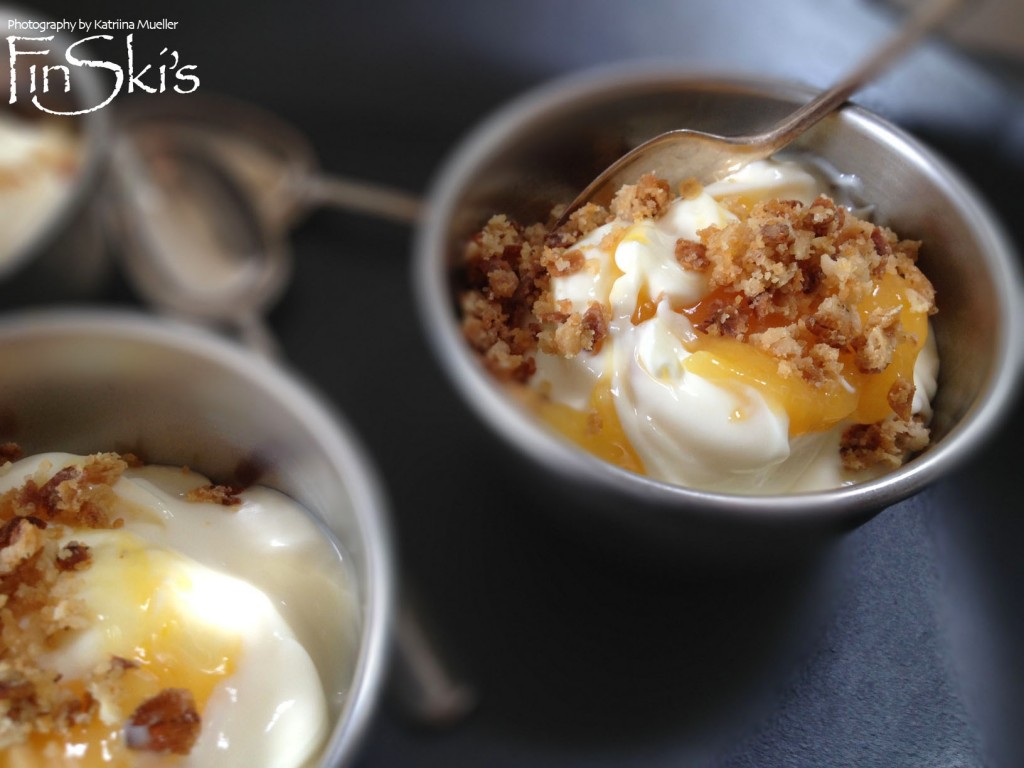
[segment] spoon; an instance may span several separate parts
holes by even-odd
[[[252,197],[260,214],[272,229],[282,231],[293,226],[313,207],[326,206],[372,215],[402,223],[415,223],[421,208],[420,200],[405,192],[382,185],[322,172],[315,151],[305,136],[284,120],[254,105],[223,96],[195,95],[186,100],[168,99],[150,99],[127,102],[118,113],[118,126],[134,141],[188,143],[194,152],[201,147],[224,170],[230,172]]]
[[[115,141],[110,164],[110,198],[107,202],[107,219],[132,284],[149,303],[169,314],[235,331],[246,344],[271,357],[280,352],[263,319],[267,308],[281,296],[291,272],[291,254],[284,239],[250,201],[247,189],[209,157],[205,147],[183,137],[140,135]]]
[[[566,223],[571,213],[588,203],[609,204],[615,192],[623,185],[634,183],[645,173],[651,172],[668,181],[673,189],[685,179],[693,178],[703,185],[719,181],[755,161],[767,158],[786,146],[839,107],[854,93],[912,47],[921,37],[941,23],[963,0],[920,0],[911,16],[897,33],[847,76],[767,131],[748,135],[724,136],[686,129],[667,131],[637,146],[604,170],[570,203],[556,223],[556,229]]]

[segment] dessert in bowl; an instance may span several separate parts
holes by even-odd
[[[381,503],[371,472],[333,414],[298,381],[260,358],[206,333],[126,313],[40,313],[6,319],[0,328],[0,406],[6,463],[0,473],[5,647],[0,665],[5,694],[0,704],[1,761],[14,765],[340,765],[351,757],[381,683],[391,602],[390,552]]]
[[[693,316],[729,252],[722,242],[730,223],[708,205],[727,203],[728,191],[695,189],[692,196],[707,209],[683,240],[694,244],[682,258],[711,256],[712,265],[692,269],[701,288],[683,297],[684,279],[662,280],[666,270],[688,271],[674,252],[633,286],[629,303],[615,306],[631,281],[631,264],[646,258],[637,246],[610,248],[604,227],[619,228],[618,240],[651,240],[650,226],[663,231],[674,214],[604,219],[577,228],[559,259],[558,234],[543,233],[535,242],[547,274],[524,325],[533,339],[497,347],[479,335],[481,314],[473,299],[494,299],[486,234],[495,215],[520,223],[523,241],[531,238],[530,223],[548,221],[553,206],[570,201],[597,172],[629,148],[666,129],[686,127],[718,133],[748,133],[771,124],[807,98],[806,89],[763,81],[713,80],[664,72],[633,70],[592,74],[547,86],[506,107],[472,134],[444,167],[431,193],[431,208],[418,234],[415,278],[427,333],[458,388],[482,418],[518,449],[544,467],[556,487],[568,488],[583,515],[611,518],[619,529],[690,540],[743,532],[767,542],[776,530],[784,541],[800,532],[838,531],[911,494],[955,465],[990,432],[1011,399],[1020,365],[1020,285],[1011,248],[983,206],[953,170],[900,130],[857,107],[847,107],[803,136],[792,149],[805,170],[818,169],[821,188],[780,188],[747,201],[747,214],[761,226],[786,220],[789,249],[805,227],[777,206],[805,195],[798,217],[808,215],[822,192],[839,202],[848,229],[859,229],[869,250],[896,252],[925,276],[897,335],[914,337],[915,352],[901,377],[907,384],[895,408],[930,431],[900,442],[881,468],[812,482],[776,482],[774,469],[796,452],[790,444],[756,464],[744,463],[744,446],[724,441],[710,449],[699,434],[694,449],[684,445],[701,424],[666,425],[665,416],[684,397],[679,388],[660,404],[626,376],[630,364],[647,370],[647,389],[671,367],[699,367],[677,315],[702,332],[729,330],[729,315]],[[542,410],[569,405],[586,417],[600,410],[594,394],[605,367],[592,347],[597,336],[612,341],[611,398],[634,400],[614,413],[639,464],[603,460],[580,447],[564,424],[553,429]],[[675,353],[649,333],[617,351],[632,312],[658,321],[679,341]],[[739,411],[734,399],[721,406],[702,401],[694,409],[702,417],[716,407],[723,411],[715,427],[720,432]],[[781,433],[823,433],[829,419],[794,430],[795,409],[786,407]],[[753,431],[747,446],[771,455],[772,433],[768,422]],[[687,448],[702,471],[686,473],[664,458]],[[734,299],[754,274],[716,283]],[[769,415],[785,397],[773,386],[763,389]],[[600,279],[602,259],[617,264],[609,281]],[[848,455],[858,454],[854,435],[843,441]],[[591,299],[605,316],[586,318]],[[888,380],[884,397],[870,399],[891,409]],[[674,248],[681,235],[677,226],[668,238]],[[517,355],[529,361],[517,372]]]
[[[591,453],[625,469],[688,487],[744,493],[774,493],[837,487],[879,475],[925,445],[938,360],[927,317],[935,311],[934,288],[916,265],[919,244],[859,218],[823,194],[825,183],[796,162],[759,161],[705,189],[691,179],[674,199],[667,182],[650,174],[620,189],[609,208],[591,203],[554,229],[539,223],[525,229],[501,214],[494,217],[466,245],[466,288],[461,294],[463,332],[493,376],[519,391],[544,421]]]

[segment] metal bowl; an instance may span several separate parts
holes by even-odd
[[[130,313],[108,312],[36,313],[7,316],[0,325],[0,441],[16,440],[27,453],[54,451],[85,453],[107,450],[136,450],[151,463],[189,466],[223,483],[258,468],[257,482],[281,490],[304,506],[339,543],[354,581],[361,627],[352,665],[334,664],[314,659],[324,679],[335,725],[318,764],[338,767],[351,757],[372,712],[384,675],[392,601],[392,566],[390,542],[381,495],[360,448],[329,407],[296,378],[257,355],[197,329]]]
[[[29,237],[9,253],[0,245],[4,257],[0,261],[0,305],[7,307],[29,304],[44,300],[88,298],[97,292],[108,275],[110,264],[103,238],[99,193],[110,140],[109,107],[77,116],[48,116],[31,106],[23,106],[26,112],[37,118],[70,122],[77,136],[80,147],[80,161],[74,177]],[[76,67],[73,72],[72,88],[67,93],[53,83],[44,103],[49,108],[68,112],[88,109],[102,103],[107,96],[93,67]],[[20,57],[25,69],[30,64],[40,69],[45,65],[66,64],[62,54],[74,40],[59,32],[48,42],[18,44],[24,49],[47,50],[49,55]],[[41,14],[0,7],[0,27],[7,31],[11,19],[48,20]],[[18,72],[19,104],[28,104],[29,86],[23,71]],[[32,38],[42,33],[21,33]]]
[[[1008,241],[973,190],[951,167],[907,134],[864,109],[848,106],[803,136],[796,146],[824,160],[840,173],[858,176],[862,198],[875,206],[876,220],[925,243],[920,265],[937,287],[940,312],[933,321],[941,365],[931,447],[900,469],[871,482],[815,493],[751,496],[695,490],[627,472],[591,456],[549,430],[491,379],[460,333],[453,279],[465,242],[493,213],[504,212],[523,222],[543,220],[554,202],[567,202],[611,160],[647,138],[670,128],[687,127],[722,133],[746,133],[765,128],[808,99],[812,90],[790,84],[746,79],[711,79],[661,70],[633,69],[591,72],[542,87],[507,105],[468,136],[442,168],[429,194],[429,211],[417,232],[413,275],[426,333],[457,389],[484,422],[544,471],[533,473],[538,485],[565,490],[571,502],[562,506],[581,524],[592,528],[602,520],[618,535],[640,534],[646,541],[707,551],[723,545],[766,549],[808,538],[817,540],[853,526],[949,472],[990,435],[1009,408],[1021,367],[1024,299],[1014,254]]]

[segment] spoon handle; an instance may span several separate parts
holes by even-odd
[[[420,215],[422,203],[419,199],[407,193],[376,184],[358,181],[342,177],[318,174],[305,179],[302,190],[306,204],[327,205],[345,210],[356,211],[381,217],[404,223],[415,223]]]
[[[898,32],[843,79],[796,111],[771,130],[753,138],[759,145],[763,143],[766,150],[765,157],[782,148],[844,103],[850,96],[894,61],[903,55],[923,36],[937,26],[962,4],[962,0],[918,0],[911,17]]]

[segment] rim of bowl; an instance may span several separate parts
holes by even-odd
[[[58,239],[83,206],[88,192],[97,188],[110,142],[110,120],[104,108],[84,115],[62,117],[45,115],[45,119],[70,119],[79,125],[78,131],[82,139],[82,154],[84,161],[75,176],[69,189],[65,190],[57,206],[46,214],[32,235],[9,255],[0,266],[0,281],[11,277]],[[88,67],[80,67],[76,73],[76,87],[80,88],[80,98],[75,99],[75,104],[99,104],[101,100],[98,74]],[[53,21],[49,16],[16,5],[0,5],[0,18],[17,18],[19,13],[22,17],[42,21]],[[54,33],[51,51],[66,47],[73,41],[65,32]]]
[[[0,343],[12,338],[29,339],[61,334],[145,342],[194,354],[240,373],[281,402],[306,426],[345,482],[352,501],[353,512],[365,541],[367,576],[358,657],[339,717],[324,746],[321,764],[334,766],[352,757],[367,728],[382,688],[386,669],[395,596],[392,537],[385,498],[377,473],[365,457],[369,455],[339,412],[297,374],[264,357],[201,328],[183,322],[149,316],[139,312],[116,310],[71,309],[67,310],[29,310],[6,315],[0,322]]]
[[[460,194],[483,161],[491,159],[508,139],[555,114],[572,111],[626,93],[641,93],[676,87],[755,94],[800,102],[819,92],[814,88],[784,80],[730,75],[713,75],[663,66],[608,66],[560,78],[528,91],[497,109],[462,139],[437,172],[427,193],[428,210],[417,228],[414,245],[413,280],[420,317],[430,344],[456,388],[480,419],[532,460],[600,487],[627,493],[640,501],[709,516],[729,515],[736,520],[764,520],[769,507],[772,520],[845,519],[868,510],[879,510],[909,496],[953,468],[982,443],[1014,396],[1024,354],[1024,289],[1009,240],[969,182],[943,160],[903,130],[859,106],[847,104],[839,114],[878,141],[883,141],[927,170],[929,177],[945,186],[982,241],[993,274],[1001,320],[995,358],[1004,362],[987,374],[980,397],[941,441],[897,470],[867,482],[816,492],[748,495],[709,491],[681,486],[634,473],[600,460],[552,432],[514,403],[482,365],[462,337],[448,283],[446,233]]]

